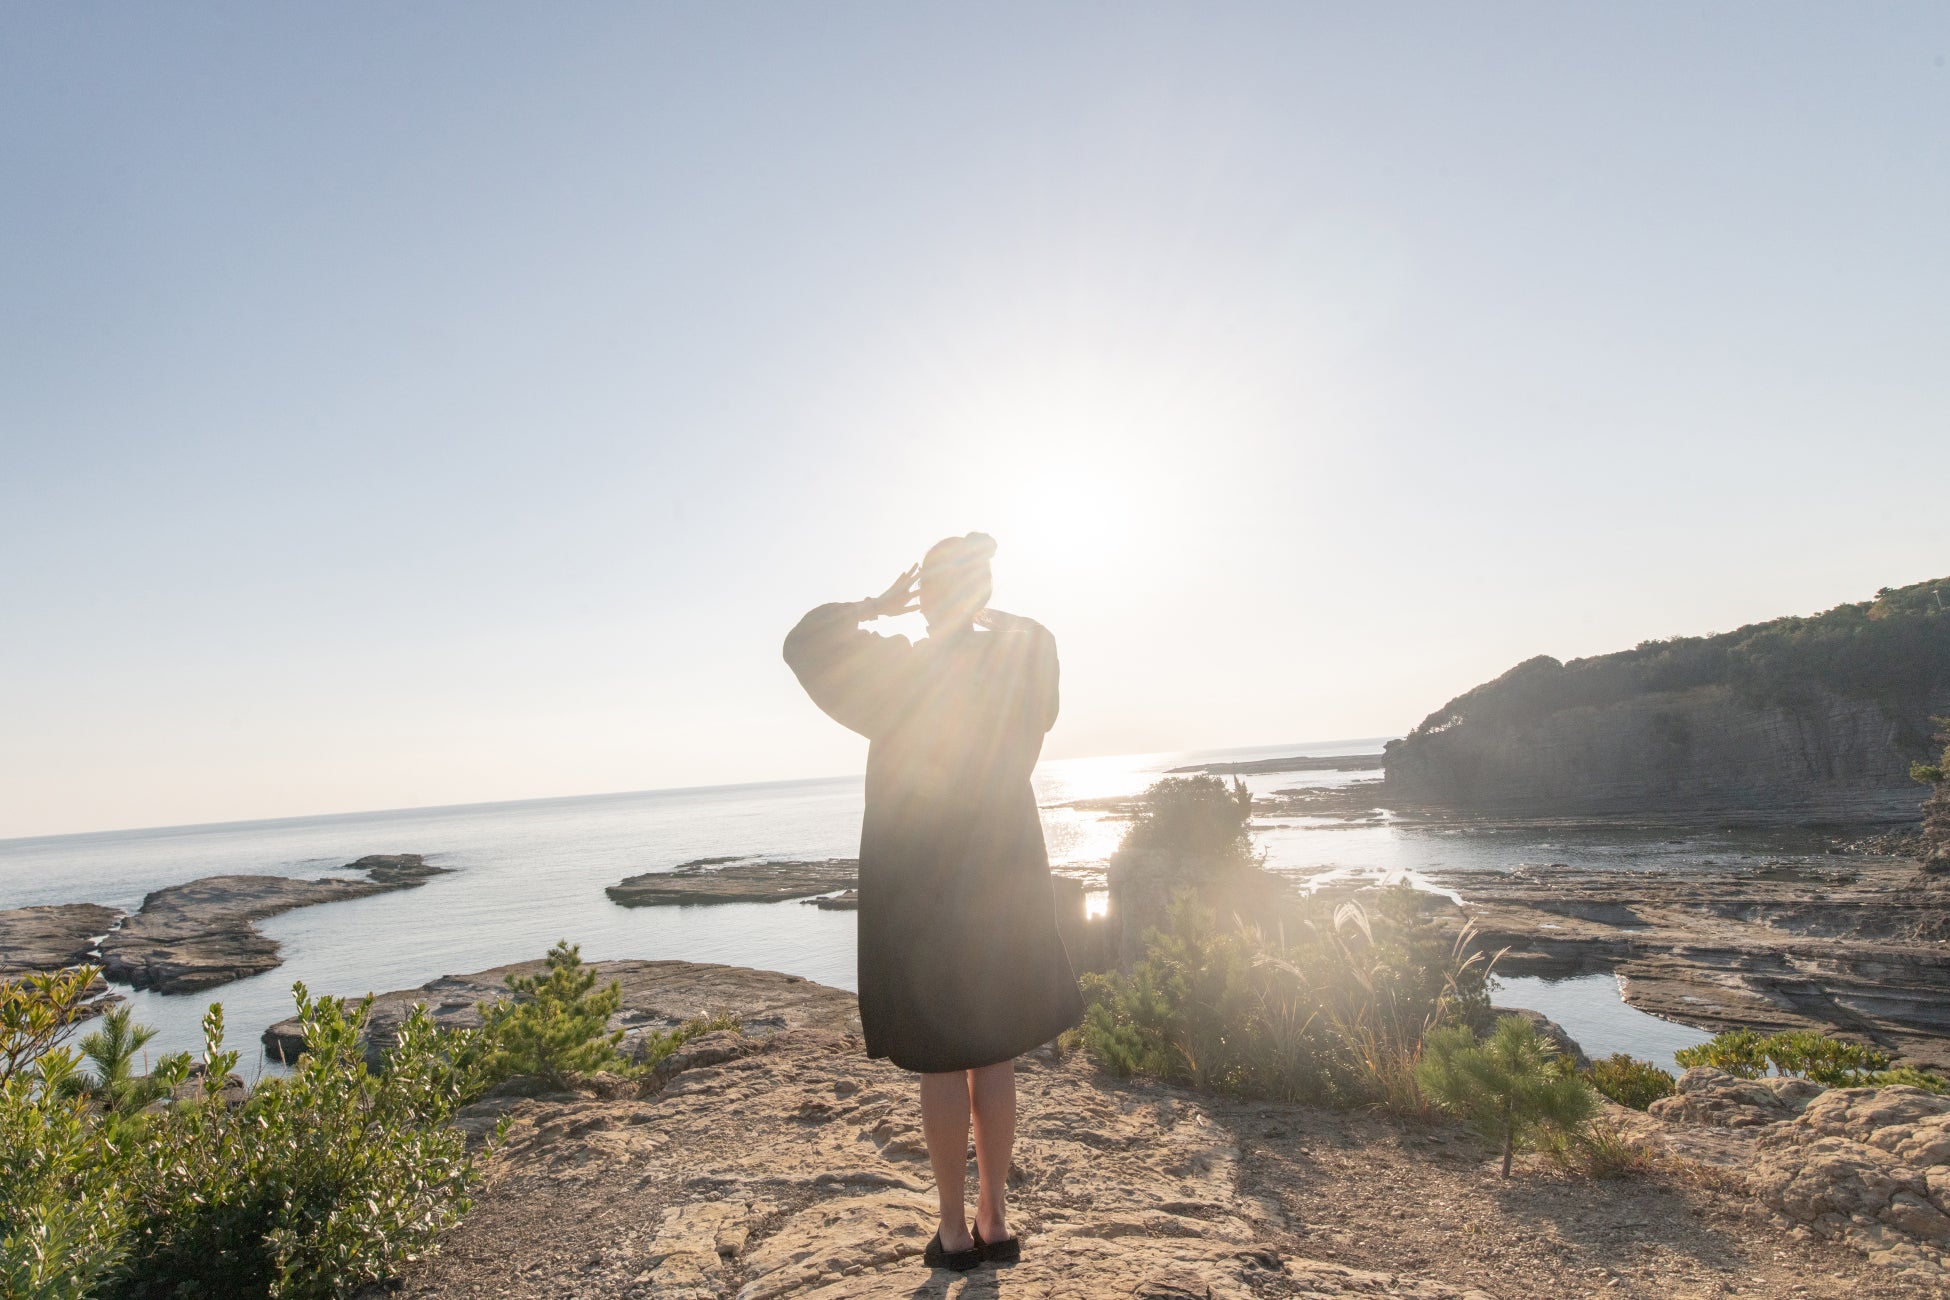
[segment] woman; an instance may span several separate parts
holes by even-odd
[[[1030,775],[1059,707],[1055,638],[1034,621],[990,609],[992,539],[975,533],[941,541],[877,598],[814,608],[786,638],[784,657],[818,707],[870,741],[859,865],[859,1002],[868,1053],[920,1074],[923,1126],[940,1202],[940,1225],[924,1256],[928,1265],[959,1270],[1020,1258],[1020,1243],[1007,1229],[1005,1199],[1015,1120],[1013,1057],[1053,1038],[1082,1018],[1082,999],[1057,929],[1045,847]],[[930,632],[919,644],[862,630],[861,624],[918,607]],[[963,1197],[971,1109],[980,1188],[974,1223],[967,1223]]]

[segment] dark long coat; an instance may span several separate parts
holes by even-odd
[[[1056,924],[1047,855],[1030,775],[1058,709],[1058,665],[1054,638],[1043,628],[969,632],[914,643],[861,630],[858,605],[834,604],[813,609],[786,638],[784,657],[813,700],[832,718],[870,739],[859,864],[858,985],[867,1052],[915,1072],[951,1072],[1005,1061],[1049,1040],[1081,1019],[1083,1003]]]

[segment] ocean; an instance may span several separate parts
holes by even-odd
[[[283,946],[282,967],[205,993],[170,996],[124,989],[140,1020],[161,1030],[151,1053],[200,1046],[199,1020],[210,1000],[223,1002],[230,1046],[241,1049],[246,1074],[265,1069],[257,1034],[291,1012],[291,985],[300,979],[315,993],[349,995],[414,987],[434,978],[541,956],[559,938],[579,944],[585,959],[670,958],[768,968],[851,989],[855,978],[855,914],[789,902],[625,909],[608,901],[606,885],[703,857],[828,858],[856,854],[863,784],[858,775],[760,784],[584,796],[0,841],[0,907],[90,901],[134,911],[149,890],[217,873],[332,875],[363,854],[413,852],[452,870],[419,888],[296,910],[258,923]],[[1404,879],[1417,884],[1431,868],[1485,870],[1552,862],[1678,870],[1703,861],[1796,861],[1817,856],[1821,846],[1795,833],[1435,826],[1294,816],[1268,820],[1256,837],[1272,868],[1301,875]],[[1297,755],[1379,753],[1383,738],[1043,762],[1034,775],[1053,866],[1100,889],[1102,868],[1121,836],[1122,823],[1064,805],[1074,800],[1134,794],[1173,766]],[[1593,1054],[1624,1051],[1670,1064],[1671,1053],[1708,1035],[1627,1008],[1609,975],[1567,980],[1505,979],[1499,1001],[1538,1008],[1558,1020]],[[1374,771],[1310,771],[1245,776],[1255,793],[1373,779]]]

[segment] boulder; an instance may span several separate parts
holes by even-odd
[[[1795,1118],[1824,1092],[1823,1086],[1795,1076],[1748,1080],[1711,1067],[1692,1067],[1678,1078],[1674,1095],[1652,1102],[1647,1113],[1669,1122],[1741,1128],[1780,1123]]]
[[[1950,1098],[1905,1086],[1827,1090],[1803,1108],[1798,1116],[1759,1136],[1748,1183],[1767,1207],[1821,1236],[1853,1246],[1873,1260],[1919,1276],[1940,1279],[1950,1275],[1950,1123]]]

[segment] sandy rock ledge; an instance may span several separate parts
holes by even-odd
[[[1666,1120],[1624,1111],[1649,1134],[1667,1134],[1672,1157],[1644,1176],[1600,1184],[1525,1158],[1515,1179],[1499,1180],[1494,1157],[1456,1129],[1290,1105],[1236,1102],[1101,1074],[1084,1057],[1037,1052],[1019,1060],[1018,1159],[1010,1177],[1012,1226],[1027,1242],[1021,1265],[957,1275],[927,1270],[918,1259],[933,1230],[933,1196],[913,1077],[863,1055],[851,995],[777,974],[672,962],[603,963],[625,986],[624,1023],[652,1024],[738,1003],[747,1017],[744,1032],[717,1031],[689,1042],[647,1079],[594,1078],[574,1092],[543,1095],[515,1080],[463,1112],[460,1126],[479,1141],[507,1123],[471,1213],[387,1295],[585,1300],[910,1300],[1006,1296],[1013,1300],[1328,1300],[1556,1300],[1568,1296],[1641,1297],[1803,1296],[1815,1300],[1904,1300],[1943,1293],[1922,1254],[1865,1258],[1854,1236],[1826,1236],[1763,1199],[1765,1171],[1805,1177],[1813,1145],[1761,1139],[1792,1128],[1770,1087],[1751,1098],[1770,1118],[1733,1128],[1697,1118],[1733,1115],[1739,1089],[1695,1077],[1692,1091],[1723,1096]],[[1931,1138],[1878,1147],[1890,1125],[1857,1106],[1825,1115],[1819,1135],[1872,1149],[1855,1167],[1932,1158]],[[1924,1223],[1907,1175],[1865,1211],[1892,1234]],[[1886,1113],[1920,1133],[1936,1121],[1901,1108]],[[496,972],[450,980],[493,987]],[[429,989],[388,996],[394,1006]]]

